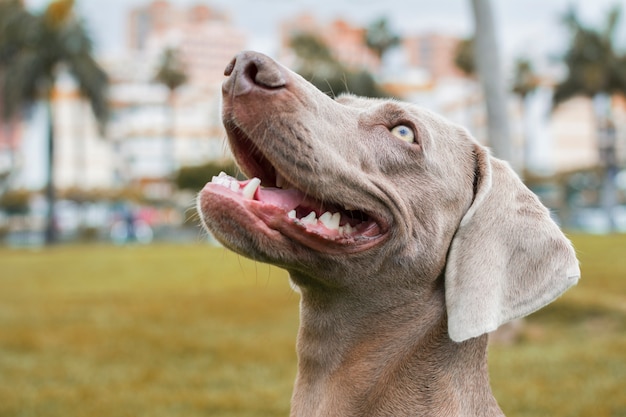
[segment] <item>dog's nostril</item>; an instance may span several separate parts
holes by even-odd
[[[286,81],[279,65],[269,58],[264,56],[255,56],[248,61],[244,71],[245,76],[256,85],[268,89],[276,89],[285,87]]]
[[[257,81],[257,75],[259,71],[257,66],[255,62],[250,62],[246,68],[245,69],[244,73],[247,78],[252,81],[256,84],[260,84]]]
[[[224,71],[224,75],[226,76],[230,76],[234,69],[237,61],[237,57],[234,57],[227,66]]]
[[[262,54],[253,52],[246,51],[239,54],[228,64],[224,71],[225,76],[230,78],[224,82],[222,89],[225,94],[233,94],[236,96],[250,93],[255,90],[274,90],[284,88],[288,85],[288,76],[285,72],[285,69],[270,58]]]

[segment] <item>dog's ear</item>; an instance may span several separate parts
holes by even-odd
[[[491,157],[486,149],[476,143],[475,148],[476,164],[474,201],[464,216],[452,241],[448,256],[445,275],[445,292],[449,334],[452,340],[459,342],[494,330],[502,324],[514,319],[525,316],[550,303],[578,281],[580,272],[574,249],[550,217],[548,210],[540,203],[538,199],[519,179],[506,163]]]

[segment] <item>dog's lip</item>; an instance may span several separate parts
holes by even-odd
[[[279,175],[287,185],[300,190],[306,188],[307,199],[318,200],[318,204],[345,211],[352,211],[353,201],[348,200],[340,201],[346,197],[329,198],[320,196],[315,188],[308,186],[304,187],[298,184],[298,178],[289,175],[289,169],[276,165],[266,153],[255,142],[247,132],[245,126],[239,122],[234,111],[230,109],[224,113],[223,121],[234,157],[242,171],[249,178],[260,178],[263,185],[267,187],[276,187]],[[375,210],[364,207],[354,207],[374,222],[379,235],[386,235],[389,229],[390,222],[380,213]],[[373,237],[373,232],[366,237]]]
[[[239,189],[234,190],[227,185],[211,182],[204,187],[200,194],[200,206],[205,207],[209,201],[213,201],[212,209],[223,209],[228,210],[239,217],[238,222],[247,228],[257,229],[256,232],[261,232],[273,236],[278,232],[291,240],[322,253],[348,253],[361,252],[374,246],[382,240],[387,234],[386,230],[378,221],[370,220],[355,227],[354,232],[347,234],[342,234],[337,231],[330,230],[321,225],[312,228],[308,227],[298,219],[290,218],[289,213],[298,203],[299,196],[295,196],[293,200],[272,199],[271,193],[279,192],[274,189],[257,189],[253,198],[249,198],[243,195],[242,191],[252,180],[237,182]],[[280,190],[280,193],[289,193],[291,190]],[[314,200],[308,199],[308,203],[312,204]],[[233,178],[227,181],[237,181]]]

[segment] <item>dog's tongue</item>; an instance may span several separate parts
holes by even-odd
[[[294,189],[288,189],[284,190],[279,188],[271,188],[273,187],[263,188],[259,187],[255,195],[255,199],[267,204],[279,207],[288,212],[296,208],[305,200],[305,196],[301,191]]]

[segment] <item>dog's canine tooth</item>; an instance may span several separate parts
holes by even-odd
[[[317,224],[317,222],[316,213],[313,211],[306,216],[301,219],[301,222],[306,225],[307,224],[313,225]]]
[[[329,229],[334,230],[338,230],[341,217],[340,213],[335,213],[333,214],[328,211],[324,212],[319,218],[320,221]]]
[[[250,180],[243,189],[242,193],[244,197],[245,198],[249,199],[253,199],[255,193],[259,186],[261,182],[261,180],[255,177]]]
[[[288,217],[291,219],[295,219],[297,218],[296,211],[295,209],[288,212]]]
[[[284,183],[284,179],[277,171],[276,176],[276,187],[279,188],[283,188]]]

